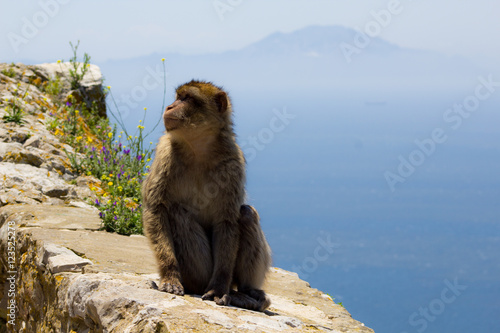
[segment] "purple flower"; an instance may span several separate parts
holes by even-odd
[[[114,220],[117,220],[118,219],[116,215],[114,216]]]
[[[103,212],[99,212],[99,214],[100,218],[104,218],[105,214]]]
[[[124,154],[128,154],[127,155],[130,153],[130,149],[125,149],[123,150]]]
[[[66,106],[70,107],[72,104],[71,102],[66,102]]]
[[[90,155],[89,158],[92,159],[93,159],[93,155]]]
[[[98,206],[100,206],[100,203],[98,199],[95,200],[95,205]]]
[[[136,157],[138,161],[141,161],[142,157],[142,155],[137,155],[137,157]]]

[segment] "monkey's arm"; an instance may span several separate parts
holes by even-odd
[[[145,231],[150,240],[156,255],[160,270],[160,282],[159,289],[171,293],[179,295],[184,295],[184,289],[182,285],[178,262],[175,253],[168,211],[163,205],[159,205],[155,209],[145,206],[143,210],[143,220]]]

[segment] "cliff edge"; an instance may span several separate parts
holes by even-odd
[[[73,171],[66,152],[71,152],[74,148],[64,143],[48,128],[53,113],[58,111],[56,103],[39,87],[53,75],[61,77],[61,94],[75,94],[65,82],[65,66],[51,64],[34,66],[0,64],[0,120],[12,112],[12,106],[18,105],[23,109],[22,122],[0,122],[0,282],[5,286],[0,292],[0,331],[45,332],[183,332],[187,331],[216,332],[250,331],[255,332],[374,332],[361,323],[351,318],[350,314],[327,295],[311,287],[294,273],[273,267],[264,288],[272,300],[272,306],[263,313],[231,307],[221,307],[196,295],[177,296],[156,290],[153,282],[159,281],[153,254],[145,237],[139,235],[125,236],[103,231],[98,210],[87,203],[96,200],[95,194],[90,188],[100,181],[90,176],[82,176]],[[94,92],[100,90],[101,76],[97,66],[93,66],[84,81],[89,90]]]

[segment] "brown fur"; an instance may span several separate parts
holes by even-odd
[[[245,163],[242,151],[236,143],[231,120],[231,103],[226,93],[220,88],[210,83],[201,81],[192,81],[177,88],[177,100],[165,109],[164,118],[167,133],[160,139],[149,175],[143,184],[143,224],[157,257],[161,278],[159,290],[181,295],[188,293],[202,294],[203,299],[215,300],[220,305],[233,305],[249,309],[262,311],[269,306],[270,301],[261,288],[271,262],[270,249],[260,226],[258,213],[254,208],[244,204]]]

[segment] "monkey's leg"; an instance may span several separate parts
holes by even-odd
[[[146,234],[150,240],[159,266],[160,280],[159,290],[180,295],[184,295],[184,289],[181,283],[181,278],[178,261],[175,254],[170,223],[172,219],[169,218],[167,209],[162,204],[154,209],[148,207],[144,207],[143,212],[143,219],[144,229]]]
[[[258,213],[252,206],[243,205],[240,210],[240,217],[239,221],[240,233],[240,245],[235,270],[235,282],[238,288],[238,291],[249,296],[258,303],[256,304],[244,297],[231,297],[231,305],[254,310],[263,311],[271,304],[269,299],[261,288],[268,270],[271,264],[271,251],[260,225]]]

